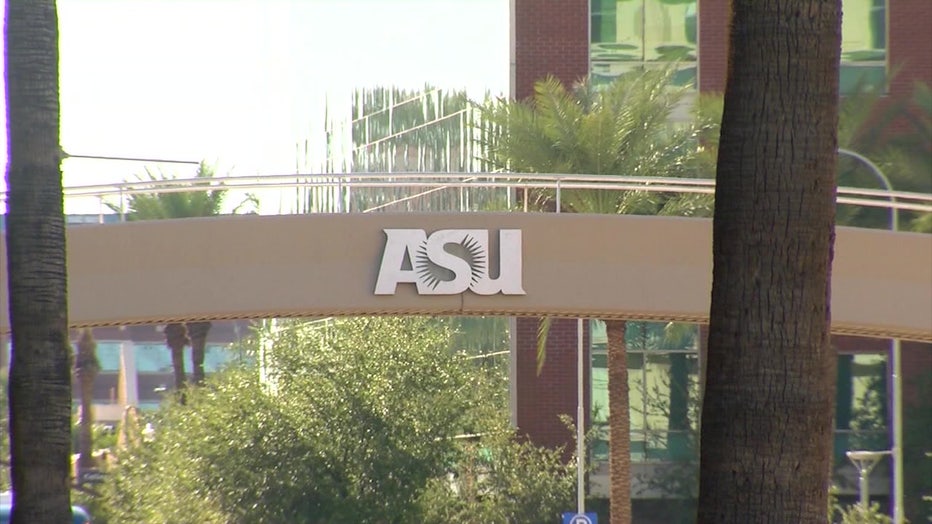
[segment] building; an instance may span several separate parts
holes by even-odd
[[[552,75],[569,84],[591,73],[593,82],[608,81],[627,70],[677,62],[676,83],[694,86],[697,92],[723,92],[726,82],[729,0],[563,0],[512,0],[511,96],[519,100],[531,96],[535,81]],[[644,478],[694,457],[694,431],[704,329],[700,325],[674,342],[664,338],[663,325],[638,322],[628,329],[633,475],[635,482],[635,513],[639,521],[658,515],[662,505],[655,502],[662,495]],[[929,0],[843,0],[842,56],[840,90],[843,95],[862,88],[883,92],[888,102],[909,99],[917,82],[932,84],[932,8]],[[539,376],[535,366],[537,320],[518,318],[515,331],[515,415],[518,427],[536,442],[550,446],[571,445],[571,438],[557,415],[575,413],[575,391],[576,321],[563,320],[553,323],[545,368]],[[855,492],[849,483],[854,471],[843,457],[846,449],[890,449],[888,363],[892,341],[854,337],[835,337],[834,343],[840,352],[836,433],[836,466],[846,494]],[[906,403],[907,479],[911,457],[922,462],[921,448],[932,449],[927,427],[916,426],[932,409],[922,396],[920,382],[932,380],[932,345],[903,342],[902,351]],[[605,423],[607,402],[604,331],[592,323],[583,334],[591,363],[587,403],[596,426]],[[872,493],[888,493],[887,469],[882,465],[875,470]],[[604,489],[604,470],[592,476],[594,490]],[[607,448],[604,442],[596,450],[596,460]]]

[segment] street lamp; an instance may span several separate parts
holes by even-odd
[[[904,522],[904,480],[903,469],[902,398],[901,361],[901,351],[900,340],[896,338],[891,338],[891,374],[893,405],[891,413],[893,430],[891,450],[887,453],[892,454],[894,475],[893,482],[893,524],[900,524]],[[898,211],[892,185],[889,179],[876,164],[866,157],[856,152],[839,147],[838,154],[850,157],[865,165],[882,184],[889,195],[890,203],[890,231],[898,231]],[[850,453],[867,453],[865,452],[849,452],[849,460],[851,457]]]
[[[858,472],[859,478],[859,502],[862,509],[865,512],[869,510],[869,474],[874,467],[883,456],[890,454],[890,451],[849,451],[845,453],[849,459],[855,466]]]

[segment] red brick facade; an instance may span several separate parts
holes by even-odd
[[[890,70],[895,73],[889,86],[889,93],[895,97],[910,95],[916,82],[932,83],[932,34],[929,29],[932,25],[932,3],[928,0],[887,0],[888,16],[888,62]]]
[[[514,97],[522,100],[533,94],[533,86],[535,82],[549,75],[555,76],[568,85],[588,75],[588,0],[514,0],[513,37]]]
[[[700,0],[698,7],[699,16],[698,39],[698,84],[701,90],[707,92],[724,92],[727,69],[727,58],[728,38],[730,22],[730,3],[726,0]]]
[[[568,454],[572,451],[573,434],[560,419],[560,415],[565,414],[575,419],[577,408],[577,319],[554,319],[549,333],[545,363],[538,376],[536,362],[538,318],[518,318],[515,336],[517,344],[516,386],[517,390],[516,407],[518,430],[539,445],[555,448],[566,446]],[[584,361],[586,365],[584,395],[585,414],[588,418],[590,409],[589,366],[589,343],[588,322],[584,322]]]

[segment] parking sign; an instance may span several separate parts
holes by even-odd
[[[597,524],[597,513],[588,512],[583,514],[572,512],[563,513],[563,519],[562,524]]]

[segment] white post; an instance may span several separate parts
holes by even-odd
[[[577,514],[585,514],[585,490],[584,486],[585,476],[585,435],[584,392],[584,373],[585,363],[584,354],[583,319],[579,317],[577,327],[577,394],[578,398],[577,417]]]
[[[905,523],[904,506],[903,444],[903,423],[901,354],[900,339],[892,339],[891,357],[893,385],[892,383],[893,405],[892,415],[893,433],[892,457],[894,465],[894,474],[893,487],[894,491],[893,510],[893,524],[901,524]]]

